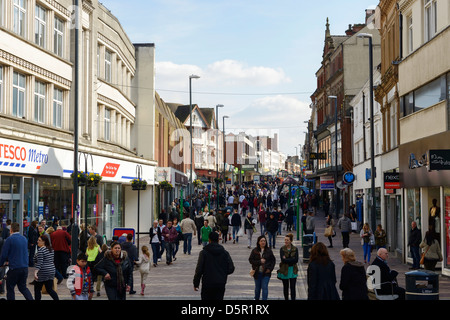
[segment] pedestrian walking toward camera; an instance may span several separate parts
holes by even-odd
[[[308,300],[340,300],[340,298],[336,288],[336,279],[335,266],[330,257],[326,246],[321,241],[312,246],[311,251],[310,261],[308,265],[307,272],[308,296]]]
[[[360,232],[361,242],[362,247],[363,245],[364,259],[364,263],[370,263],[372,244],[373,234],[368,223],[365,223],[362,228]]]
[[[146,285],[145,280],[146,282],[150,269],[150,253],[147,246],[143,246],[141,249],[141,252],[139,256],[139,259],[136,264],[139,266],[139,270],[141,281],[141,295],[144,295],[144,293]]]
[[[280,248],[280,255],[281,261],[277,273],[277,277],[282,280],[283,286],[283,292],[285,300],[289,300],[289,290],[291,295],[291,300],[296,300],[296,284],[298,273],[298,248],[293,245],[293,236],[291,232],[285,236],[284,241],[285,245]]]
[[[153,267],[156,267],[159,260],[159,256],[162,239],[161,230],[158,225],[158,221],[154,219],[153,223],[153,227],[149,229],[150,237],[150,242],[152,250],[153,258]]]
[[[87,261],[88,257],[85,253],[82,252],[77,255],[76,265],[68,272],[67,287],[69,290],[73,300],[92,300],[93,292],[94,292],[93,283],[92,271],[88,265]]]
[[[412,221],[411,224],[411,229],[409,234],[408,243],[413,261],[412,267],[409,269],[416,270],[420,268],[420,258],[421,260],[420,252],[420,248],[419,246],[421,242],[421,231],[418,229],[416,221]]]
[[[173,227],[172,222],[173,221],[169,220],[168,219],[166,227],[162,230],[162,235],[164,239],[166,251],[166,264],[168,265],[172,264],[173,260],[173,254],[176,238],[177,240],[178,234],[178,233],[175,227]]]
[[[255,225],[254,221],[253,223],[252,215],[249,211],[247,214],[247,216],[244,222],[244,231],[248,238],[248,247],[250,250],[252,243],[252,235],[257,231]]]
[[[355,252],[349,248],[343,248],[340,252],[344,265],[341,270],[341,275],[339,287],[342,292],[342,300],[368,300],[368,293],[366,273],[363,263],[356,261]]]
[[[126,251],[122,251],[121,245],[117,242],[113,242],[111,245],[111,249],[106,252],[103,259],[95,266],[97,273],[104,277],[105,290],[109,300],[126,300],[126,291],[130,275],[133,271],[133,267],[128,259]]]
[[[375,244],[376,250],[380,249],[381,248],[385,248],[386,246],[386,237],[387,239],[386,231],[383,229],[381,224],[378,224],[376,229],[374,233],[375,240]]]
[[[0,258],[0,266],[4,266],[5,262],[9,268],[7,275],[6,285],[7,291],[7,300],[15,300],[15,294],[14,290],[16,285],[26,300],[33,300],[32,294],[27,287],[28,265],[29,260],[28,253],[28,241],[24,236],[20,234],[20,225],[16,222],[12,222],[10,229],[10,234],[4,242]]]
[[[234,212],[231,218],[232,231],[233,239],[233,244],[238,242],[239,238],[239,230],[241,227],[242,223],[241,218],[237,210],[238,209],[234,209]]]
[[[45,286],[47,293],[51,296],[53,300],[60,300],[57,294],[53,288],[55,275],[54,254],[53,250],[50,244],[48,237],[44,236],[39,236],[37,242],[38,248],[34,258],[35,269],[34,276],[34,286],[35,300],[40,301],[41,299],[41,291],[43,286]]]
[[[268,287],[271,276],[272,271],[275,267],[276,259],[271,249],[267,244],[267,241],[264,235],[258,236],[256,247],[252,251],[249,258],[249,261],[252,267],[251,270],[251,275],[253,276],[255,284],[255,300],[259,300],[262,291],[262,300],[268,300]]]
[[[266,229],[269,239],[269,247],[272,247],[270,248],[275,249],[276,241],[276,237],[278,229],[278,222],[276,218],[275,217],[274,212],[272,212],[269,214],[269,218],[266,223]]]
[[[228,276],[233,273],[235,269],[234,264],[230,255],[218,242],[219,236],[217,232],[211,232],[209,236],[209,244],[205,246],[199,254],[199,256],[193,280],[194,291],[198,291],[201,282],[202,283],[201,296],[202,300],[223,300]]]

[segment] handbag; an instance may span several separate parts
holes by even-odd
[[[241,227],[238,232],[237,235],[239,237],[243,237],[244,235],[244,228]]]
[[[252,268],[249,273],[251,277],[254,277],[255,272],[256,271]]]
[[[430,247],[430,245],[424,253],[423,252],[419,263],[422,264],[424,264],[425,256]]]
[[[329,237],[333,235],[333,228],[330,224],[330,226],[327,226],[325,230],[324,235],[325,237]]]

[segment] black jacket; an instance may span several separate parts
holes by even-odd
[[[336,288],[336,282],[335,266],[332,260],[325,265],[323,265],[313,261],[309,263],[307,270],[308,298],[308,300],[340,300],[340,298]]]
[[[228,252],[220,244],[212,242],[205,246],[199,255],[194,277],[193,282],[195,288],[199,287],[201,281],[203,287],[218,287],[226,285],[228,275],[233,273],[235,269],[234,264]]]
[[[158,225],[158,227],[156,227],[156,233],[160,243],[161,243],[162,239],[161,230]],[[155,234],[155,230],[152,226],[149,231],[150,235],[150,242],[149,242],[151,245],[151,242]]]
[[[268,246],[264,251],[262,257],[261,257],[261,253],[260,249],[257,247],[252,250],[252,251],[249,258],[249,261],[251,265],[253,270],[257,270],[254,274],[254,278],[257,279],[259,274],[258,270],[262,264],[261,263],[261,258],[263,258],[266,260],[264,264],[263,271],[263,276],[267,276],[270,277],[273,269],[274,269],[276,263],[276,259],[271,249]],[[266,271],[271,271],[269,272]]]
[[[344,265],[341,270],[341,276],[339,288],[342,290],[342,300],[368,300],[368,292],[365,269],[363,264],[359,262],[353,261],[355,262],[349,262]]]
[[[419,246],[421,242],[421,232],[417,227],[413,229],[412,228],[408,241],[408,245],[412,247],[419,247]]]
[[[105,254],[103,258],[99,263],[95,265],[95,270],[97,274],[104,276],[108,273],[112,278],[109,280],[104,280],[104,284],[109,287],[118,288],[119,286],[119,280],[117,274],[117,269],[118,267],[115,262],[112,254],[109,249]],[[120,289],[125,290],[126,285],[129,280],[133,270],[133,267],[130,262],[127,255],[126,251],[121,251],[121,257],[120,266],[121,266],[124,283],[121,283]]]
[[[270,218],[269,216],[269,218],[266,222],[266,230],[269,232],[273,233],[277,232],[278,228],[278,221],[274,218]]]

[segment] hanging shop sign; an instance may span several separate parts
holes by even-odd
[[[320,179],[320,189],[323,190],[334,190],[335,186],[334,178],[329,176],[321,176]]]
[[[384,175],[384,188],[387,189],[400,189],[400,179],[399,172],[385,172]]]

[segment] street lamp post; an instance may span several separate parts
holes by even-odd
[[[373,90],[373,54],[372,35],[368,33],[362,33],[357,36],[363,38],[368,38],[369,44],[369,67],[370,99],[370,129],[371,151],[371,171],[370,175],[371,181],[371,196],[372,200],[371,211],[371,218],[372,230],[375,230],[376,226],[376,208],[375,185],[375,175],[374,152],[374,121],[373,117],[374,107],[373,103],[374,99]]]
[[[338,179],[338,132],[337,125],[338,121],[337,102],[337,96],[328,96],[329,99],[334,99],[335,101],[335,177],[336,195],[335,208],[336,214],[336,218],[339,218],[340,208],[339,204],[340,200],[340,194],[339,189],[337,185]]]
[[[224,187],[225,199],[226,197],[226,176],[225,172],[226,152],[225,135],[225,119],[230,117],[228,116],[223,116],[223,173]]]
[[[193,138],[192,118],[192,79],[199,79],[200,77],[196,75],[193,75],[189,76],[189,89],[190,109],[190,152],[191,150],[190,157],[190,171],[189,192],[190,197],[192,194],[192,187],[193,179],[192,181],[193,167],[193,143],[192,136]]]
[[[219,181],[218,183],[219,175],[218,155],[218,134],[219,130],[218,119],[218,108],[224,107],[224,105],[219,104],[217,105],[216,106],[216,127],[217,125],[216,132],[216,212],[218,212],[219,206]]]

